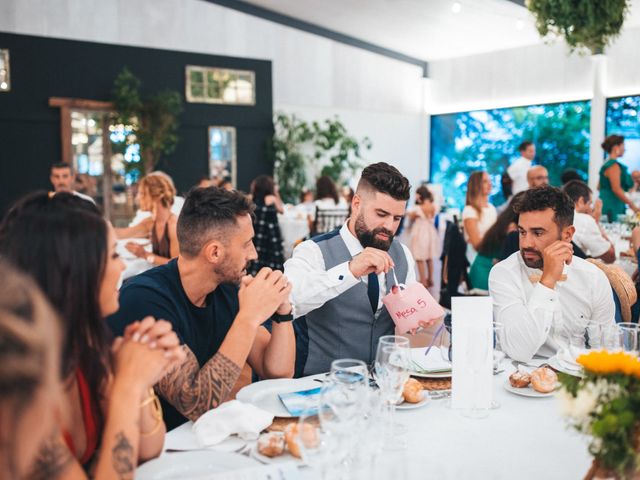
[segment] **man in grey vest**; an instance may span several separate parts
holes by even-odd
[[[393,238],[404,215],[410,194],[410,182],[394,167],[382,162],[370,165],[364,169],[352,202],[351,216],[341,228],[302,243],[294,250],[292,258],[285,263],[285,274],[293,286],[291,297],[296,317],[306,316],[308,339],[308,352],[297,351],[298,356],[307,353],[304,365],[304,376],[329,371],[332,360],[340,358],[355,358],[370,364],[374,361],[379,337],[394,333],[394,324],[381,300],[394,284],[393,269],[400,284],[416,281],[415,263],[409,249]]]

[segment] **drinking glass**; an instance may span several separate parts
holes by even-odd
[[[493,369],[494,375],[499,373],[504,369],[501,369],[502,361],[507,357],[503,350],[504,334],[504,324],[500,322],[494,321],[493,324]],[[500,408],[500,404],[497,400],[493,399],[491,404],[491,408],[494,409]]]
[[[438,343],[438,348],[440,352],[441,358],[447,363],[451,364],[452,360],[452,336],[451,334],[452,330],[451,325],[445,324],[440,336]]]
[[[338,457],[339,443],[334,433],[324,427],[316,414],[310,415],[304,414],[300,416],[298,423],[298,431],[294,438],[295,441],[299,447],[302,459],[310,468],[319,472],[321,480],[327,480],[329,469]]]
[[[375,371],[376,381],[379,387],[384,401],[387,407],[387,437],[390,448],[394,446],[392,440],[394,435],[395,421],[395,409],[396,405],[400,400],[404,386],[409,377],[410,354],[409,341],[406,337],[392,335],[380,337],[377,349],[375,364]]]
[[[638,337],[640,332],[638,324],[627,322],[617,323],[620,332],[622,348],[623,351],[636,355],[638,354]]]

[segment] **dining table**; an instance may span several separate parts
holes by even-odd
[[[365,470],[352,478],[383,479],[457,479],[526,480],[531,479],[560,480],[584,478],[591,465],[587,439],[568,426],[560,411],[559,400],[554,396],[533,398],[512,393],[505,388],[509,376],[516,368],[508,361],[502,373],[493,376],[493,397],[498,407],[491,410],[485,419],[472,419],[464,417],[460,411],[452,409],[446,395],[432,397],[420,408],[396,411],[396,422],[406,427],[405,449],[398,451],[384,450],[375,456],[377,462],[368,474]],[[199,448],[191,421],[167,433],[164,456],[172,454],[165,450]],[[317,471],[301,466],[294,476],[290,474],[284,478],[316,479],[321,477]],[[256,471],[250,478],[269,478]],[[284,419],[275,418],[273,425]]]

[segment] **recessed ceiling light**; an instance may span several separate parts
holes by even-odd
[[[457,2],[453,2],[451,9],[454,14],[460,13],[462,7],[461,3],[456,1]]]

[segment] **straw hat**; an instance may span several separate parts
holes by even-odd
[[[598,260],[590,258],[588,261],[596,266],[604,272],[617,295],[621,305],[621,311],[624,322],[631,322],[631,306],[635,304],[637,300],[637,293],[634,282],[622,268],[616,265],[606,264]]]

